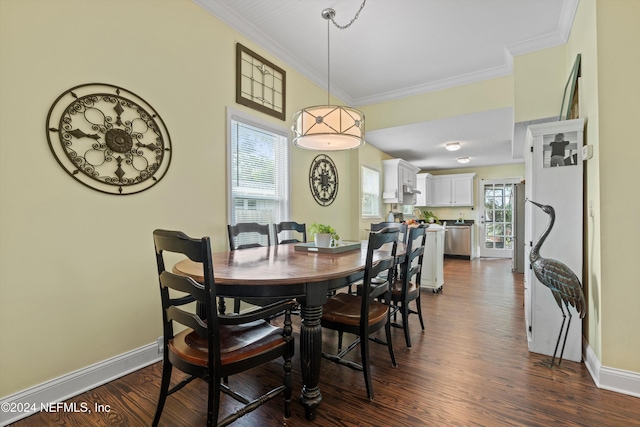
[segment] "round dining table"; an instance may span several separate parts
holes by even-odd
[[[225,297],[294,298],[301,304],[301,321],[299,347],[303,385],[300,400],[308,420],[314,420],[322,397],[318,384],[321,371],[322,331],[320,320],[322,316],[322,307],[326,303],[329,292],[348,285],[363,278],[367,252],[365,240],[358,249],[337,253],[312,252],[296,249],[296,243],[216,253],[212,254],[216,295]],[[173,269],[174,273],[189,276],[203,283],[202,264],[186,259],[177,263]],[[374,261],[391,256],[390,248],[384,248],[374,252]],[[398,244],[397,252],[400,256],[403,252],[403,245]]]

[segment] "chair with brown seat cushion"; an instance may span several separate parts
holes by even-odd
[[[340,293],[330,297],[324,306],[321,321],[321,327],[338,331],[338,354],[321,353],[324,358],[351,368],[363,371],[368,398],[373,399],[373,389],[371,380],[369,356],[369,341],[373,341],[387,346],[393,366],[397,366],[392,345],[390,327],[390,309],[388,305],[376,300],[381,298],[387,301],[391,300],[389,283],[392,279],[398,238],[398,228],[385,228],[377,232],[371,232],[368,241],[364,277],[360,294]],[[359,344],[362,364],[359,364],[344,358],[347,354]],[[374,263],[374,252],[386,243],[389,249],[388,256]],[[356,334],[356,340],[346,348],[342,349],[343,333]],[[387,276],[387,280],[383,283],[372,284],[372,279],[384,272]],[[370,336],[374,332],[381,330],[385,329],[386,341]]]
[[[275,224],[273,224],[274,238],[276,245],[282,244],[307,242],[306,224],[300,224],[296,222],[290,221],[285,221]],[[303,240],[302,241],[296,238],[291,238],[287,239],[279,240],[279,234],[284,231],[294,231],[299,232]]]
[[[407,347],[411,348],[411,344],[408,319],[410,314],[417,314],[423,331],[425,329],[422,314],[420,296],[420,285],[426,238],[426,227],[421,226],[414,228],[409,228],[406,246],[406,252],[405,259],[401,264],[399,268],[400,272],[399,277],[395,278],[391,290],[391,299],[393,306],[394,319],[396,312],[400,311],[402,319],[402,324],[393,322],[391,326],[403,328]],[[409,305],[412,301],[416,301],[417,308],[413,311]]]
[[[260,224],[253,222],[251,223],[239,223],[227,226],[230,251],[240,250],[244,249],[257,247],[270,246],[271,242],[268,224]],[[234,298],[234,313],[239,313],[240,309],[241,301],[254,305],[263,306],[270,304],[278,300],[277,299],[261,298]]]
[[[226,316],[218,315],[215,306],[216,290],[209,238],[193,239],[178,231],[155,230],[153,233],[162,305],[163,331],[163,370],[159,398],[153,425],[158,426],[167,397],[198,377],[208,382],[207,426],[226,426],[284,391],[284,418],[290,418],[292,387],[291,373],[294,350],[290,311],[293,301],[280,302],[245,314]],[[267,363],[280,357],[284,359],[283,384],[255,399],[250,399],[231,389],[222,379]],[[202,263],[204,272],[204,284],[197,283],[190,277],[173,274],[165,269],[165,252],[183,254],[193,261]],[[221,392],[242,403],[242,408],[218,421]],[[283,310],[285,311],[284,327],[280,328],[270,325],[265,319]],[[169,389],[173,366],[190,376]],[[184,305],[196,301],[195,313],[186,310]],[[178,333],[174,332],[175,323],[187,328]]]

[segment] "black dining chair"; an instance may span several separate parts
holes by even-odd
[[[363,283],[359,295],[354,295],[350,293],[338,293],[328,298],[327,302],[324,306],[321,321],[321,327],[338,331],[338,350],[337,354],[322,353],[322,357],[350,368],[363,371],[367,393],[370,400],[374,396],[370,370],[369,343],[371,341],[387,346],[393,366],[397,366],[393,350],[390,328],[390,309],[389,305],[378,300],[389,301],[391,297],[390,292],[390,284],[392,280],[399,232],[398,228],[386,228],[369,234]],[[391,245],[390,256],[374,263],[374,252],[385,244]],[[345,359],[346,355],[358,345],[360,346],[361,364]],[[343,350],[343,333],[356,334],[356,339]],[[372,279],[385,271],[387,279],[384,283],[372,283]],[[385,329],[386,341],[369,335],[383,328]]]
[[[230,251],[240,250],[244,249],[257,247],[270,246],[271,242],[268,224],[259,224],[255,223],[239,223],[227,226]],[[271,304],[279,299],[267,298],[234,298],[234,313],[239,313],[242,301],[252,305],[263,306]],[[266,242],[266,244],[261,244]]]
[[[178,231],[155,230],[153,234],[162,305],[163,337],[163,369],[158,403],[152,426],[158,426],[167,397],[197,378],[208,381],[207,416],[207,426],[226,426],[284,391],[284,416],[289,419],[291,412],[292,380],[291,376],[294,341],[292,334],[291,313],[292,301],[284,301],[243,314],[226,316],[218,315],[214,306],[216,290],[209,237],[194,239]],[[283,384],[252,400],[229,388],[227,378],[272,361],[282,356],[284,362]],[[164,256],[166,252],[185,255],[194,262],[203,263],[204,283],[198,283],[190,277],[175,274],[166,270]],[[242,408],[218,421],[221,392],[233,398],[242,404]],[[281,329],[270,324],[265,320],[284,309],[285,313],[284,325]],[[189,376],[170,388],[173,366]],[[196,301],[197,307],[196,312],[186,310],[184,305]],[[180,329],[174,329],[174,323],[179,325]]]
[[[394,227],[399,229],[400,235],[400,241],[406,243],[407,233],[408,228],[407,224],[395,222],[383,222],[379,223],[370,223],[370,231],[378,231],[384,228],[390,227],[392,228]]]
[[[423,320],[420,296],[420,285],[426,238],[426,225],[413,228],[409,228],[407,241],[405,258],[399,268],[400,272],[399,277],[396,277],[391,287],[391,295],[392,313],[395,317],[398,311],[401,313],[402,325],[392,321],[392,326],[404,329],[405,340],[407,347],[411,347],[409,327],[409,314],[417,314],[423,331],[425,329]],[[410,302],[416,301],[416,310],[410,309]]]
[[[408,226],[407,224],[395,222],[383,222],[379,223],[371,223],[370,226],[371,231],[377,231],[387,227],[394,228],[398,228],[399,232],[399,241],[402,243],[406,243],[407,238],[408,234],[407,235]],[[394,281],[398,276],[398,268],[396,267],[394,274]]]
[[[269,229],[269,225],[252,222],[250,223],[239,223],[235,225],[229,225],[227,226],[230,250],[233,251],[239,249],[243,249],[264,246],[270,246],[271,244]],[[266,241],[266,245],[262,243]]]
[[[306,225],[291,221],[284,221],[279,223],[273,224],[274,238],[276,245],[282,244],[293,243],[307,243]],[[302,238],[302,241],[296,238],[291,238],[287,239],[279,240],[279,234],[284,231],[294,231],[300,233]]]

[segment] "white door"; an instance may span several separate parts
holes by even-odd
[[[480,257],[511,258],[513,253],[514,218],[513,213],[514,201],[514,186],[521,179],[484,179],[479,181],[480,189],[479,193],[481,200],[479,212],[480,217],[479,224],[479,235]]]

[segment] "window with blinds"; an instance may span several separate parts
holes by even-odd
[[[230,223],[255,222],[262,224],[271,224],[285,220],[289,211],[289,179],[288,144],[287,137],[269,128],[247,123],[232,117],[230,121],[230,204]],[[265,244],[267,239],[263,237],[265,241],[257,243]]]
[[[362,217],[380,217],[380,173],[377,171],[363,166],[361,170],[362,196],[361,212]]]

